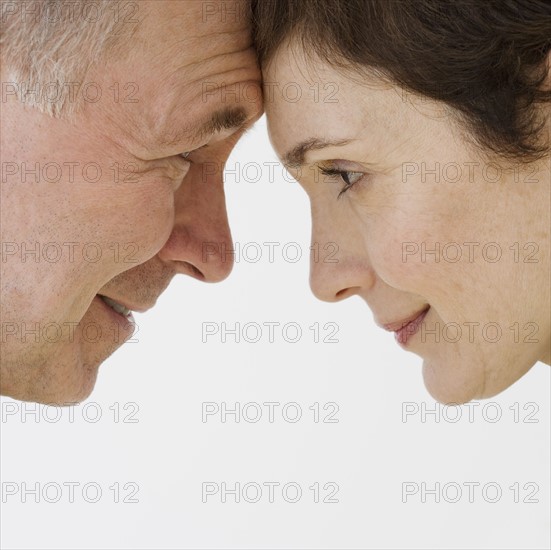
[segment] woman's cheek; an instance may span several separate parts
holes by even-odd
[[[402,210],[390,202],[388,197],[378,197],[373,192],[369,207],[366,206],[361,214],[362,220],[362,226],[360,230],[364,236],[364,248],[367,252],[371,266],[380,278],[391,287],[402,290],[408,290],[411,283],[410,271],[411,267],[407,253],[407,241],[411,239],[411,230],[406,216],[402,214]]]

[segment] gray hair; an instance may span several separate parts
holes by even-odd
[[[19,100],[55,117],[73,113],[82,105],[82,92],[86,75],[94,64],[104,59],[106,54],[121,42],[121,38],[129,34],[129,27],[136,26],[138,19],[133,15],[140,7],[138,2],[115,0],[8,0],[1,3],[0,53],[3,67],[2,102],[10,95],[17,95]]]

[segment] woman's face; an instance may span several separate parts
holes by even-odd
[[[423,376],[428,390],[435,399],[448,403],[493,396],[508,387],[540,360],[550,362],[550,206],[549,159],[538,166],[506,168],[505,163],[489,162],[471,145],[444,105],[407,93],[376,78],[349,78],[321,62],[306,61],[292,42],[284,45],[265,69],[265,98],[270,135],[274,148],[309,195],[312,215],[312,239],[321,251],[326,243],[337,243],[339,250],[331,263],[321,254],[311,256],[311,286],[317,298],[334,302],[356,294],[366,301],[378,325],[395,332],[400,345],[423,358]]]

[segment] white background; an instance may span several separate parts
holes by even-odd
[[[366,305],[358,297],[335,305],[316,301],[308,288],[309,206],[305,193],[277,165],[271,178],[268,162],[276,162],[262,119],[239,144],[228,162],[227,199],[234,240],[242,245],[258,243],[264,255],[255,263],[241,257],[229,279],[218,285],[207,285],[185,277],[176,278],[153,311],[136,317],[140,332],[102,365],[95,391],[85,403],[63,411],[2,399],[1,448],[2,499],[1,544],[5,549],[302,548],[406,549],[453,548],[550,548],[550,367],[540,363],[506,392],[470,408],[447,409],[434,403],[426,391],[421,378],[421,359],[400,349],[391,335],[377,328]],[[260,342],[250,343],[227,333],[225,343],[219,334],[201,341],[204,322],[234,324],[256,323],[264,329]],[[212,415],[201,421],[204,402],[235,404],[258,403],[264,413],[258,422],[236,421],[233,415]],[[236,484],[257,483],[263,490],[257,503],[253,484],[237,504],[233,493],[221,494],[222,483],[230,490]],[[320,340],[330,335],[324,324],[338,324],[337,343],[316,343],[310,325],[320,323]],[[295,322],[303,331],[297,343],[285,342],[280,327]],[[314,483],[320,483],[320,501],[329,496],[324,484],[338,484],[333,503],[314,502]],[[293,504],[294,485],[283,496],[282,487],[289,482],[300,485],[303,497]],[[284,244],[300,244],[302,260],[291,263],[296,247],[281,255]],[[271,263],[264,242],[281,242]],[[292,401],[301,405],[302,419],[292,423],[296,408],[282,406]],[[202,492],[206,481],[221,491],[204,499]],[[326,403],[338,404],[333,423],[322,422],[335,406],[322,410]],[[280,322],[270,342],[265,322]],[[403,501],[403,483],[419,490]],[[272,423],[265,402],[278,402]],[[23,484],[32,490],[38,483],[39,495],[22,495]],[[427,491],[440,483],[440,502]],[[320,403],[320,421],[314,422],[313,403]],[[271,503],[266,482],[277,482]],[[71,503],[67,482],[77,483]],[[500,499],[493,503],[496,485],[503,491]],[[115,502],[114,484],[119,483],[119,503]],[[515,503],[514,484],[518,484],[520,502]],[[438,412],[421,417],[422,407]],[[255,245],[248,245],[249,258],[254,259]],[[475,483],[470,501],[467,482]],[[403,417],[404,408],[419,413]],[[254,404],[245,411],[254,419]],[[534,484],[539,489],[528,503]],[[463,491],[455,502],[457,485]],[[97,503],[95,489],[103,490]],[[255,336],[252,324],[247,338]]]

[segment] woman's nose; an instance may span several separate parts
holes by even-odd
[[[369,261],[363,240],[356,232],[351,231],[345,219],[339,219],[328,212],[318,213],[313,208],[312,217],[312,241],[310,263],[310,285],[313,293],[318,299],[329,302],[336,302],[347,298],[355,294],[365,293],[372,287],[375,281],[375,275]]]

